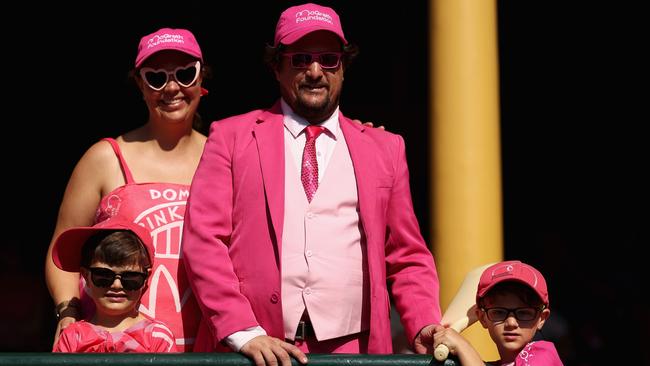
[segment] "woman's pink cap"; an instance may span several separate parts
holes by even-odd
[[[334,33],[342,40],[343,44],[348,44],[347,40],[345,39],[338,14],[331,8],[310,3],[291,7],[282,12],[276,27],[274,42],[274,48],[281,44],[289,45],[306,35],[314,31],[323,30],[329,31]]]
[[[185,53],[198,59],[203,63],[202,53],[198,43],[192,33],[185,29],[163,28],[155,32],[141,38],[138,48],[138,51],[135,62],[135,68],[140,67],[144,61],[155,53],[165,50],[175,50]]]

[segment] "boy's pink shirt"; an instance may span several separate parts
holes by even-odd
[[[511,366],[563,366],[553,342],[543,341],[535,341],[527,344],[522,351],[520,351],[513,363],[501,363],[500,361],[488,363],[488,365]]]
[[[148,319],[141,321],[121,332],[110,332],[83,320],[74,323],[64,329],[57,343],[53,348],[53,352],[92,353],[137,352],[143,353],[156,352],[178,352],[174,341],[174,337],[170,329],[159,321]]]

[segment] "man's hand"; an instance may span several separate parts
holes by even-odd
[[[361,124],[367,127],[373,128],[374,126],[373,122],[363,122],[357,119],[352,120],[357,123]],[[382,124],[381,126],[377,127],[379,129],[385,130],[385,128]]]
[[[253,360],[256,366],[291,366],[290,355],[303,364],[307,364],[308,360],[305,354],[294,345],[273,337],[263,335],[255,337],[248,342],[241,348],[240,352]]]
[[[438,331],[444,329],[444,327],[437,325],[433,324],[426,326],[419,332],[414,341],[414,349],[415,353],[420,354],[433,354],[434,348],[434,334]]]

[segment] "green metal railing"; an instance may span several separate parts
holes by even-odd
[[[83,354],[61,353],[0,353],[0,365],[32,366],[89,366],[96,365],[127,366],[160,366],[164,365],[187,366],[207,366],[211,365],[228,366],[249,366],[254,365],[252,361],[239,353],[174,353],[141,354],[133,353],[111,354]],[[318,354],[308,354],[309,366],[460,366],[458,360],[452,357],[443,362],[438,362],[430,355],[401,354],[397,355]],[[296,360],[292,360],[292,366],[300,365]]]

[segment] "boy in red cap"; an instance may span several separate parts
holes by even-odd
[[[169,328],[161,322],[147,317],[138,310],[140,299],[145,289],[152,266],[152,255],[154,251],[151,236],[146,229],[119,216],[115,216],[91,227],[76,227],[67,230],[60,235],[54,244],[52,257],[56,266],[65,271],[80,272],[86,282],[86,291],[95,303],[96,310],[92,318],[72,323],[64,329],[53,349],[54,352],[177,352],[173,334]],[[69,308],[75,307],[68,304]]]
[[[545,279],[538,270],[527,264],[516,260],[497,263],[487,268],[481,275],[476,294],[477,316],[483,327],[487,329],[498,350],[501,359],[487,364],[502,366],[533,366],[537,365],[552,366],[559,366],[563,365],[553,344],[547,341],[532,341],[537,331],[541,330],[550,313],[548,292]],[[485,365],[478,353],[465,338],[453,329],[439,326],[434,336],[434,348],[443,343],[448,347],[451,354],[458,356],[462,366]]]

